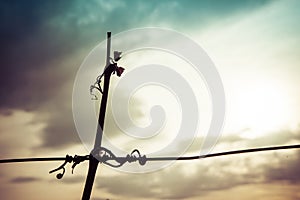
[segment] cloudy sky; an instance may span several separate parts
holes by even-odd
[[[134,28],[153,27],[167,28],[183,33],[203,47],[216,66],[224,85],[226,98],[226,117],[222,134],[213,151],[217,152],[222,151],[275,145],[300,144],[300,97],[298,88],[300,71],[300,25],[300,2],[296,0],[280,1],[174,1],[106,1],[102,0],[78,1],[2,1],[0,3],[1,50],[0,85],[0,134],[1,158],[59,156],[79,154],[84,155],[89,153],[80,140],[74,124],[72,112],[72,92],[76,74],[83,60],[95,46],[105,39],[107,30],[115,34]],[[259,153],[176,163],[168,167],[151,173],[139,174],[120,172],[105,166],[99,168],[93,192],[93,199],[208,199],[222,199],[226,196],[231,199],[299,199],[300,173],[300,152],[296,150]],[[57,180],[53,174],[49,175],[48,171],[58,167],[60,162],[46,163],[4,164],[0,166],[0,193],[2,199],[80,199],[87,170],[87,162],[78,166],[73,176],[69,167],[63,180]],[[145,144],[135,138],[125,140],[117,136],[123,132],[114,126],[111,111],[108,111],[106,130],[109,139],[124,147],[127,152],[136,147],[145,148],[143,152],[151,152],[151,143]],[[156,98],[143,95],[148,92],[161,92],[156,88],[145,88],[145,92],[136,93],[132,114],[138,124],[148,123],[149,113],[145,111]],[[201,133],[197,134],[197,138],[189,149],[189,153],[196,154],[201,147]],[[157,52],[144,52],[146,56],[139,55],[140,62],[147,62],[146,57],[157,58]],[[123,66],[136,64],[130,56],[122,61]],[[162,92],[165,96],[162,100],[162,104],[169,102],[167,93]],[[114,84],[120,80],[114,77]],[[165,145],[163,140],[158,144]]]

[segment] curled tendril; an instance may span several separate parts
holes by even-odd
[[[90,153],[95,157],[95,158],[99,160],[100,163],[103,163],[112,167],[116,167],[115,168],[123,166],[126,162],[130,163],[138,161],[140,165],[145,165],[147,160],[146,156],[144,154],[143,157],[137,149],[134,149],[129,155],[128,153],[126,157],[118,157],[114,155],[111,151],[103,147],[99,147],[95,149]],[[113,163],[110,161],[115,161],[115,163]]]
[[[131,152],[130,157],[128,154],[127,156],[128,162],[133,162],[138,160],[139,164],[141,165],[145,165],[147,160],[147,159],[145,155],[141,156],[140,152],[136,149],[135,149]]]
[[[122,52],[115,51],[114,53],[115,58],[114,59],[110,57],[109,60],[109,65],[114,65],[114,70],[113,74],[117,73],[117,76],[119,76],[119,78],[125,69],[122,67],[118,67],[117,65],[117,61],[120,60]],[[104,72],[96,78],[96,80],[94,84],[90,86],[90,95],[92,96],[92,100],[98,100],[98,98],[96,94],[95,94],[93,90],[95,89],[99,91],[102,95],[103,93],[103,91],[100,84],[101,82],[101,80],[105,73],[105,69]]]
[[[103,72],[101,75],[97,77],[95,82],[94,84],[90,86],[90,95],[92,95],[92,100],[98,100],[97,95],[92,91],[95,89],[97,89],[102,95],[103,93],[103,91],[101,87],[101,80],[104,74]]]
[[[64,178],[63,177],[65,173],[65,165],[68,163],[72,163],[73,161],[72,169],[72,173],[73,175],[74,168],[80,163],[86,160],[89,160],[89,155],[84,156],[80,156],[76,155],[74,157],[67,155],[66,156],[64,163],[57,168],[53,170],[49,171],[50,174],[60,170],[62,170],[62,172],[58,173],[56,176],[57,180],[58,179]]]

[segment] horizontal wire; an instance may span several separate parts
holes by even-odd
[[[209,154],[205,155],[193,156],[173,157],[153,157],[147,158],[147,161],[155,161],[174,160],[192,160],[206,158],[223,156],[227,155],[240,154],[257,152],[266,151],[271,151],[289,149],[298,149],[300,148],[300,144],[295,145],[277,146],[270,147],[254,148],[251,149],[237,150],[222,152]]]
[[[44,157],[42,158],[25,158],[9,159],[4,159],[0,160],[0,163],[10,163],[27,162],[35,162],[52,161],[62,161],[66,160],[66,157]]]
[[[193,160],[206,158],[223,156],[227,155],[240,154],[256,152],[267,151],[271,151],[289,149],[298,149],[300,148],[300,144],[296,144],[298,145],[275,146],[271,147],[253,148],[249,149],[237,150],[222,152],[209,154],[205,155],[193,156],[172,157],[146,157],[147,162],[148,161],[158,161],[177,160]],[[30,162],[37,162],[58,161],[65,161],[67,157],[42,157],[38,158],[28,158],[8,159],[4,159],[0,160],[0,163],[9,163]],[[107,160],[124,159],[126,159],[126,157],[117,157],[113,158],[107,158]],[[84,158],[84,160],[89,160],[92,158],[88,156],[88,157]]]

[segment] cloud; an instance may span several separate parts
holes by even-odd
[[[134,1],[130,2],[116,1],[111,2],[95,1],[84,2],[80,1],[67,2],[69,1],[58,2],[54,4],[50,1],[39,3],[35,1],[3,1],[0,6],[1,44],[0,52],[2,56],[0,74],[0,111],[2,115],[9,114],[15,110],[24,110],[32,112],[39,112],[43,118],[46,125],[44,130],[42,146],[47,147],[53,146],[58,147],[78,143],[78,139],[74,134],[74,126],[71,119],[70,108],[61,106],[70,103],[72,86],[76,70],[87,53],[86,49],[90,49],[101,40],[105,39],[105,31],[110,30],[116,33],[124,30],[141,26],[151,26],[163,23],[174,27],[178,24],[191,24],[196,20],[209,19],[213,16],[229,16],[235,11],[262,6],[265,3],[253,3],[249,1],[241,4],[235,1],[224,4],[220,3],[212,4],[208,0],[201,3],[194,1],[186,3],[175,1],[168,3],[157,1],[146,2]],[[47,110],[45,106],[49,106],[49,102],[58,106]],[[68,95],[62,95],[62,90],[69,90]],[[196,5],[200,10],[192,12]],[[186,17],[182,18],[178,13],[184,13]]]
[[[47,22],[57,11],[59,5],[55,8],[51,7],[51,4],[45,2],[44,4],[27,3],[17,1],[13,2],[1,2],[1,30],[2,34],[1,41],[2,46],[0,51],[2,55],[1,65],[0,88],[0,93],[1,97],[0,104],[0,108],[31,110],[38,108],[38,106],[54,95],[59,87],[63,82],[67,74],[56,66],[59,62],[67,53],[72,51],[69,44],[71,42],[65,34],[61,34],[57,29],[47,26]]]
[[[78,176],[70,176],[72,177],[68,176],[64,177],[63,178],[61,181],[67,184],[74,184],[78,183],[83,184],[85,181],[85,177],[83,176],[76,175]]]
[[[215,192],[225,191],[243,186],[252,185],[252,186],[262,184],[271,185],[279,182],[286,183],[287,180],[291,187],[299,183],[299,170],[297,166],[299,166],[299,154],[288,162],[282,158],[285,156],[274,157],[273,153],[258,156],[243,156],[213,159],[209,160],[203,160],[196,162],[178,163],[161,171],[149,174],[133,174],[128,175],[120,174],[113,176],[103,176],[97,180],[97,189],[101,191],[105,191],[117,197],[127,198],[172,199],[181,199],[205,197]],[[264,163],[256,163],[257,160],[263,159]],[[273,167],[277,161],[279,167]],[[273,161],[270,161],[273,156]]]
[[[299,184],[300,180],[300,172],[299,168],[300,164],[300,151],[298,150],[295,157],[290,159],[288,156],[286,158],[282,158],[282,163],[281,161],[280,165],[271,166],[265,170],[267,180],[272,181],[270,182],[281,181],[283,182],[286,181],[291,184]]]
[[[19,184],[35,182],[40,180],[39,178],[33,177],[17,177],[12,179],[11,178],[10,183]]]
[[[142,198],[149,197],[163,199],[182,199],[205,195],[209,192],[228,189],[239,185],[251,183],[256,183],[259,176],[259,174],[255,173],[251,176],[247,176],[247,178],[243,178],[243,173],[230,171],[231,166],[229,160],[221,162],[215,160],[211,166],[207,165],[208,164],[203,165],[198,162],[191,163],[191,162],[176,164],[176,165],[158,172],[149,174],[123,175],[108,177],[102,177],[97,183],[97,188],[107,191],[114,195],[126,197]]]
[[[63,103],[58,102],[57,103],[55,99],[52,103],[55,105],[45,107],[45,109],[49,109],[49,112],[45,111],[41,112],[40,116],[36,116],[35,120],[40,121],[45,121],[47,125],[43,128],[41,135],[42,143],[37,147],[48,148],[64,148],[70,145],[79,144],[80,142],[79,138],[77,134],[73,120],[71,105],[66,105]],[[67,103],[71,104],[71,98]],[[58,98],[59,101],[62,98]]]
[[[178,161],[171,166],[162,170],[156,172],[143,174],[119,174],[111,176],[102,176],[97,182],[97,188],[102,191],[104,190],[115,196],[130,198],[138,198],[173,199],[182,199],[208,196],[217,191],[226,191],[243,186],[264,184],[270,186],[277,183],[284,183],[292,187],[299,184],[300,177],[299,175],[299,167],[300,153],[296,150],[281,150],[283,151],[264,152],[227,156],[223,157],[202,159],[198,161],[184,162]],[[291,131],[285,130],[267,134],[265,136],[251,140],[246,140],[239,136],[239,134],[227,135],[221,139],[217,145],[225,148],[232,147],[227,150],[236,150],[231,146],[240,146],[235,149],[244,149],[239,145],[243,144],[243,147],[260,147],[293,143],[300,141],[299,135],[299,131]],[[192,152],[197,153],[195,146]],[[286,191],[281,191],[283,196]],[[244,129],[241,133],[248,130]]]
[[[167,3],[156,1],[147,2],[147,4],[136,1],[124,3],[123,1],[106,2],[100,1],[89,1],[88,3],[80,1],[66,2],[68,1],[58,2],[54,4],[50,1],[44,1],[42,4],[35,1],[21,2],[23,1],[3,1],[1,7],[1,13],[0,20],[2,36],[1,38],[2,49],[1,47],[2,60],[0,92],[1,96],[1,107],[33,109],[39,104],[55,94],[55,90],[64,82],[68,72],[62,72],[57,65],[57,60],[64,60],[67,55],[71,55],[80,49],[94,45],[99,41],[104,39],[106,30],[112,30],[114,33],[141,25],[154,25],[156,22],[161,21],[167,24],[180,24],[187,24],[186,22],[211,18],[211,16],[217,15],[219,16],[232,14],[232,10],[239,10],[254,6],[260,6],[264,3],[254,3],[251,1],[241,3],[234,1],[227,3],[221,3],[213,4],[209,1],[200,2],[192,1],[186,3],[174,1]],[[196,5],[200,10],[196,12],[187,12],[192,10]],[[179,17],[178,13],[185,13],[185,18]],[[133,9],[136,12],[128,12]]]

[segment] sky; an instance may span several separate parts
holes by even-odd
[[[235,0],[221,1],[181,1],[171,0],[157,1],[107,1],[101,0],[79,1],[33,1],[1,0],[0,5],[1,64],[0,71],[0,135],[1,159],[10,158],[58,156],[90,154],[83,144],[75,128],[72,111],[72,95],[76,74],[85,58],[93,48],[105,39],[107,31],[111,31],[113,35],[133,28],[155,27],[166,28],[182,33],[196,42],[204,49],[215,64],[223,83],[226,97],[226,113],[223,130],[213,152],[277,145],[300,144],[300,97],[298,88],[300,71],[300,37],[299,15],[300,2],[296,0],[280,1],[239,1]],[[143,199],[147,200],[166,199],[222,199],[226,196],[231,199],[258,199],[294,200],[300,198],[299,188],[300,184],[300,150],[286,150],[282,151],[258,153],[205,159],[197,161],[178,162],[157,171],[146,173],[129,173],[100,165],[92,194],[94,200],[107,199]],[[76,199],[81,198],[88,166],[85,162],[77,166],[73,175],[69,166],[63,180],[58,180],[49,171],[59,166],[60,162],[45,163],[0,164],[0,193],[2,199]],[[129,153],[134,148],[138,148],[144,153],[151,153],[158,146],[167,144],[165,136],[172,136],[168,123],[176,124],[179,120],[174,113],[180,113],[173,96],[162,89],[149,87],[142,91],[137,91],[129,107],[136,124],[145,126],[149,121],[149,109],[155,103],[160,103],[170,106],[166,116],[171,118],[165,125],[163,137],[149,140],[127,139],[113,122],[112,106],[108,106],[105,130],[107,137]],[[120,62],[130,70],[130,66],[150,62],[153,58],[164,63],[166,53],[160,52],[145,51],[125,58]],[[204,125],[200,127],[195,140],[186,153],[194,155],[198,153],[203,139],[202,128],[206,129],[211,110],[204,110]],[[201,108],[209,105],[208,100],[198,100]],[[121,79],[114,77],[111,84],[117,84]],[[165,98],[156,98],[157,93]],[[197,91],[198,87],[191,87]]]

